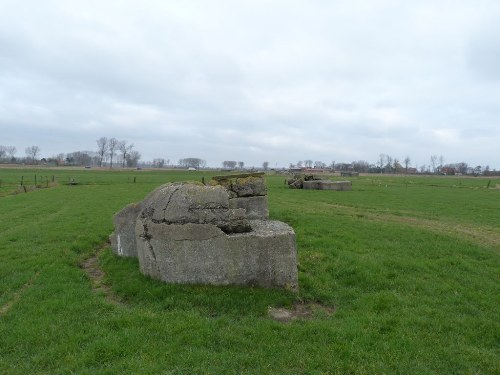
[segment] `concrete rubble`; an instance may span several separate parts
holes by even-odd
[[[127,206],[114,217],[115,231],[111,236],[112,249],[119,256],[137,256],[142,273],[156,279],[174,283],[227,285],[253,285],[265,287],[284,287],[294,290],[298,289],[295,233],[291,227],[283,222],[268,220],[267,191],[262,174],[257,174],[215,177],[208,186],[192,183],[170,183],[161,186],[150,194],[140,203]]]
[[[302,175],[298,174],[291,178],[287,182],[288,186],[293,189],[323,190],[330,190],[341,191],[352,190],[352,181],[336,181],[326,180],[314,175]]]
[[[303,189],[322,190],[330,190],[341,191],[352,190],[352,183],[349,181],[341,181],[319,180],[315,180],[311,181],[303,181]]]

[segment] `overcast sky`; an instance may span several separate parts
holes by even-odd
[[[81,150],[95,151],[98,137],[113,137],[133,143],[144,160],[200,157],[213,167],[226,160],[244,161],[246,166],[261,166],[267,160],[272,168],[307,159],[328,163],[364,160],[375,163],[382,152],[402,160],[409,155],[413,167],[430,163],[430,155],[443,155],[445,163],[462,162],[500,169],[500,1],[496,0],[338,0],[247,0],[176,1],[132,0],[0,0],[0,145],[17,146],[17,156],[24,156],[25,147],[39,145],[44,157]]]

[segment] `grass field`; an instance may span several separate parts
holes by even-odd
[[[289,223],[296,230],[299,265],[299,293],[255,288],[166,285],[141,275],[137,260],[114,257],[106,242],[112,230],[112,215],[128,203],[138,201],[160,184],[170,181],[208,179],[211,174],[200,172],[0,169],[0,374],[14,374],[500,374],[500,179],[433,177],[371,176],[354,178],[352,192],[290,190],[284,184],[284,176],[268,176],[270,217]],[[284,324],[268,316],[269,307],[290,307],[302,304],[312,307],[313,316]],[[36,183],[43,188],[26,193],[18,188],[22,177],[24,187]],[[81,267],[96,255],[98,260],[93,272]],[[67,185],[73,177],[79,185]]]

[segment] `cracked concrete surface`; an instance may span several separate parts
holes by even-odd
[[[127,237],[118,230],[130,230],[131,226],[116,227],[114,237],[120,240],[112,242],[115,253],[120,254],[119,244],[121,248],[134,247],[138,258],[141,272],[154,278],[168,282],[181,283],[257,285],[267,287],[284,287],[297,289],[297,276],[295,234],[292,228],[284,223],[266,220],[268,216],[267,196],[249,196],[231,199],[228,190],[222,185],[206,186],[190,183],[171,183],[162,186],[149,194],[143,202],[133,208],[141,207],[140,213],[128,208],[114,216],[123,216],[135,223],[133,227],[133,239],[124,244],[123,238]],[[252,186],[246,189],[240,180],[240,190],[247,194],[254,191],[260,194],[265,191],[262,179],[251,178]],[[258,211],[252,211],[247,204],[254,198],[258,198],[260,205]],[[230,200],[246,199],[246,207],[231,207]]]

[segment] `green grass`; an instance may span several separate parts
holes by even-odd
[[[116,258],[108,248],[101,249],[112,230],[112,215],[130,202],[139,201],[155,187],[167,181],[208,179],[210,173],[194,172],[0,169],[0,373],[13,374],[198,374],[337,374],[499,374],[500,357],[500,224],[500,189],[486,189],[489,180],[477,178],[393,177],[353,177],[353,191],[343,192],[294,190],[285,187],[282,176],[267,177],[271,218],[287,222],[296,230],[299,265],[299,294],[258,288],[170,285],[146,278],[139,272],[137,260]],[[336,308],[333,316],[318,311],[312,319],[283,324],[268,318],[267,307],[289,307],[296,301],[315,302]],[[105,292],[94,292],[89,278],[79,265],[97,251],[106,282],[120,303],[108,299]],[[34,184],[34,174],[55,178],[58,186],[12,195],[23,175],[25,184]],[[78,185],[68,186],[69,178],[76,178]],[[500,183],[493,179],[490,188]]]

